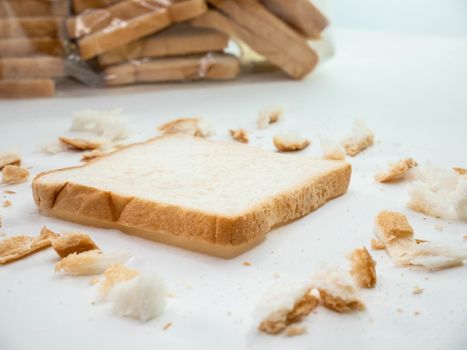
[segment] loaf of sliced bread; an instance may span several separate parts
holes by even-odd
[[[212,255],[228,258],[236,256],[258,244],[272,228],[308,214],[331,199],[345,193],[350,180],[351,166],[343,161],[317,160],[310,157],[275,153],[238,143],[206,140],[202,138],[183,135],[168,135],[124,148],[80,166],[56,170],[40,174],[35,178],[32,185],[35,202],[43,213],[87,225],[120,229],[125,232],[153,240]]]

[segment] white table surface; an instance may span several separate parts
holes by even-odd
[[[467,40],[359,32],[337,31],[338,55],[303,82],[285,80],[278,74],[244,77],[234,83],[169,85],[104,91],[72,89],[53,99],[0,102],[0,151],[19,150],[32,173],[79,163],[79,154],[67,153],[50,156],[40,152],[40,145],[66,133],[74,112],[85,108],[102,109],[122,107],[133,131],[132,140],[141,140],[156,134],[155,125],[173,118],[200,115],[210,118],[216,127],[218,139],[228,139],[226,129],[239,126],[253,129],[258,108],[273,104],[283,105],[286,111],[283,121],[263,132],[254,132],[251,144],[272,150],[271,135],[279,130],[296,129],[312,138],[312,145],[303,154],[320,155],[317,135],[326,134],[337,139],[349,130],[355,117],[363,117],[376,135],[376,145],[352,160],[353,174],[348,193],[302,219],[273,231],[260,246],[235,259],[222,260],[135,238],[116,231],[85,227],[39,215],[32,200],[30,182],[10,187],[18,193],[11,195],[0,193],[0,199],[10,199],[14,205],[2,210],[3,232],[10,236],[18,234],[36,235],[44,224],[57,231],[81,230],[90,234],[101,248],[108,251],[125,250],[133,254],[130,265],[143,270],[154,271],[164,279],[173,297],[168,299],[167,309],[161,317],[145,324],[112,315],[107,304],[92,304],[97,290],[84,278],[63,277],[54,273],[55,253],[49,249],[17,262],[0,268],[0,350],[45,349],[296,349],[465,349],[467,345],[467,267],[431,273],[395,267],[384,251],[372,252],[377,262],[378,283],[375,289],[361,292],[367,307],[365,312],[341,315],[320,307],[304,321],[308,334],[292,338],[266,336],[256,332],[253,311],[262,294],[275,282],[307,279],[322,263],[346,266],[345,254],[357,247],[370,244],[375,214],[384,209],[396,210],[407,214],[419,238],[465,246],[466,225],[427,217],[406,208],[407,196],[406,184],[382,185],[374,182],[373,175],[389,161],[412,155],[419,163],[430,161],[442,167],[467,166]],[[412,295],[414,286],[424,288],[422,295]],[[169,330],[161,330],[168,321],[174,323]],[[435,230],[435,224],[444,224],[444,231]]]

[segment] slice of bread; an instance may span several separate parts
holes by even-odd
[[[114,228],[150,239],[224,258],[234,257],[258,244],[272,228],[303,216],[314,210],[333,198],[345,193],[350,180],[351,166],[344,162],[313,159],[309,157],[280,154],[257,149],[240,143],[212,141],[185,135],[169,135],[126,147],[81,166],[62,169],[40,174],[33,181],[33,194],[36,203],[43,213],[83,224]]]

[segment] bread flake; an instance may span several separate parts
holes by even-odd
[[[86,251],[99,249],[95,242],[91,239],[89,235],[82,233],[68,233],[54,238],[52,241],[52,247],[61,258],[64,258],[69,255],[74,253],[78,254]]]
[[[375,177],[375,180],[382,183],[390,182],[400,178],[407,174],[410,169],[419,165],[411,158],[407,158],[398,161],[394,163],[390,163],[390,167],[386,170],[378,173]]]
[[[376,270],[375,269],[376,263],[373,259],[368,251],[364,246],[360,248],[356,249],[349,255],[349,259],[351,263],[351,268],[350,273],[355,279],[359,287],[364,288],[374,288],[376,284],[377,280]]]
[[[248,133],[245,129],[239,128],[241,129],[231,129],[229,130],[230,134],[234,140],[235,140],[242,143],[247,143],[249,142]]]
[[[16,184],[24,182],[28,180],[29,175],[29,171],[26,169],[22,167],[15,165],[6,165],[2,170],[2,176],[3,174],[2,182],[5,184]]]
[[[0,241],[0,264],[6,264],[20,259],[50,246],[51,245],[51,241],[56,235],[45,227],[41,231],[38,237],[23,236],[25,235],[11,237]]]
[[[59,136],[59,141],[68,148],[70,149],[79,151],[94,150],[98,149],[103,146],[103,142],[101,141],[94,141],[78,138],[73,138],[65,137],[61,136],[60,138]]]
[[[210,123],[203,119],[199,118],[178,118],[162,125],[158,127],[158,130],[162,132],[163,135],[176,134],[182,134],[201,137],[207,137],[212,135],[213,131]]]
[[[129,133],[125,120],[121,117],[122,109],[116,109],[104,111],[90,110],[89,109],[76,112],[70,130],[73,131],[85,131],[94,133],[110,141],[116,141],[125,139],[128,137]]]
[[[320,144],[322,152],[322,155],[323,159],[334,160],[344,160],[345,158],[345,154],[343,150],[338,143],[330,139],[322,137],[320,137]]]
[[[367,127],[362,120],[356,120],[353,127],[351,132],[341,141],[341,144],[344,148],[346,153],[350,156],[354,156],[371,146],[374,142],[374,133],[369,129]]]
[[[310,145],[310,141],[306,138],[301,136],[298,132],[292,131],[281,133],[276,134],[273,138],[273,142],[278,151],[283,152],[288,152],[299,151],[304,149]]]
[[[93,275],[102,273],[110,266],[116,263],[122,263],[128,258],[128,254],[121,252],[115,252],[105,253],[97,249],[78,253],[73,253],[60,260],[55,266],[55,272],[59,272],[63,271],[64,273],[76,276],[83,275]]]
[[[21,164],[21,156],[17,153],[0,153],[0,170],[2,170],[5,166],[9,165],[13,165],[20,166]]]

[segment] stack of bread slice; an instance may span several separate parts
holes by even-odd
[[[328,24],[327,20],[309,0],[163,0],[73,0],[73,9],[76,15],[67,20],[67,30],[69,37],[76,41],[82,59],[96,61],[102,72],[105,86],[117,86],[144,82],[181,81],[204,79],[216,80],[236,78],[240,71],[240,62],[237,57],[224,52],[232,38],[246,45],[293,78],[301,79],[313,70],[319,59],[317,53],[308,45],[308,39],[319,39],[322,32]]]
[[[65,17],[69,14],[69,0],[0,0],[0,97],[38,97],[53,96],[55,89],[55,83],[53,79],[65,76],[63,55],[64,49],[62,40]]]

